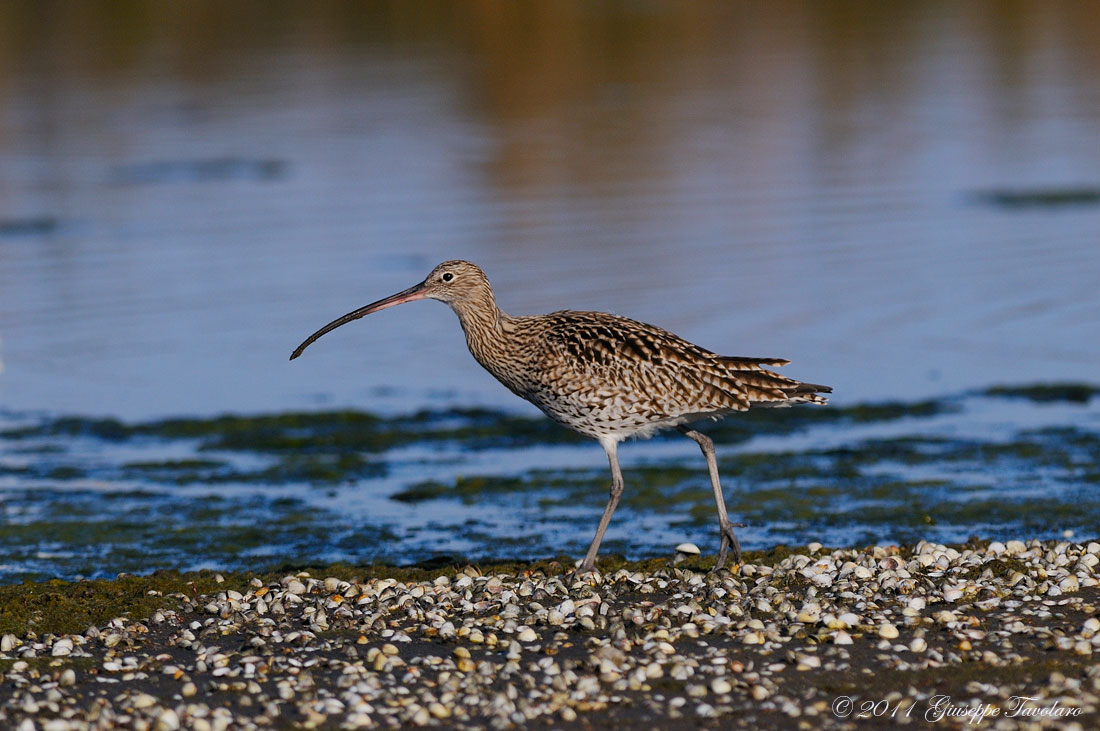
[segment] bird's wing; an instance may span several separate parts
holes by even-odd
[[[617,384],[641,393],[666,396],[671,404],[680,403],[686,411],[707,411],[746,410],[754,403],[789,401],[800,383],[765,369],[789,362],[779,358],[724,357],[693,344],[661,328],[606,313],[563,311],[541,317],[541,340],[547,350],[545,356],[567,366],[578,378]]]

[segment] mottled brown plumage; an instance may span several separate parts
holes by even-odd
[[[543,315],[513,317],[498,309],[490,283],[480,268],[470,262],[455,260],[438,265],[419,285],[345,315],[310,336],[290,355],[293,360],[311,343],[336,327],[382,309],[413,300],[431,298],[448,303],[459,317],[472,355],[489,372],[517,395],[531,402],[558,423],[598,440],[606,451],[612,471],[611,497],[581,569],[593,569],[598,548],[623,488],[617,457],[617,444],[627,437],[647,437],[659,430],[675,427],[699,444],[706,458],[717,505],[722,539],[717,566],[721,567],[731,546],[738,561],[741,550],[726,512],[711,439],[686,425],[705,418],[717,418],[755,406],[785,406],[798,403],[825,404],[829,387],[799,382],[766,369],[789,363],[779,358],[726,357],[710,352],[658,327],[610,314],[566,310]]]

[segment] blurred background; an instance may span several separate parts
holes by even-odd
[[[660,325],[721,354],[790,357],[788,375],[834,386],[836,405],[951,398],[995,385],[1100,380],[1100,5],[1094,2],[447,2],[111,2],[0,3],[0,411],[9,424],[40,424],[61,418],[148,420],[350,408],[388,415],[473,406],[526,416],[538,413],[502,388],[469,357],[455,317],[435,302],[387,311],[326,336],[293,364],[286,357],[305,336],[340,314],[418,282],[440,260],[467,257],[486,269],[504,310],[521,315],[567,308],[611,311]],[[112,478],[93,457],[104,450],[56,437],[48,445],[6,447],[9,520],[42,508],[42,496],[88,490],[92,506],[105,489],[156,491],[155,481]],[[603,454],[591,446],[544,459],[600,468]],[[382,495],[409,485],[391,465]],[[1096,425],[1095,407],[1058,420]],[[63,485],[47,475],[60,466],[77,470]],[[194,455],[191,443],[164,448],[179,459]],[[1030,412],[997,423],[1046,422]]]

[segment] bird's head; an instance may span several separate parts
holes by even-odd
[[[423,291],[421,297],[435,299],[451,305],[476,302],[484,298],[487,291],[491,293],[491,287],[485,274],[476,264],[462,260],[450,260],[442,263],[435,267],[418,287]]]
[[[475,264],[462,260],[450,260],[442,263],[435,267],[421,283],[383,299],[367,305],[340,317],[314,333],[295,349],[289,359],[294,360],[311,344],[325,334],[342,325],[378,311],[407,302],[424,299],[435,299],[446,303],[457,311],[467,307],[476,307],[481,304],[495,308],[491,287],[483,271]]]

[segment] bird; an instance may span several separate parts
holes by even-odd
[[[511,316],[498,307],[492,286],[482,269],[467,260],[450,260],[437,265],[421,283],[339,317],[310,335],[291,353],[290,360],[298,358],[307,347],[332,330],[370,314],[415,300],[434,299],[449,305],[459,320],[473,359],[513,393],[530,402],[557,423],[596,440],[605,451],[611,470],[609,500],[578,572],[595,572],[597,552],[625,487],[618,459],[618,444],[628,438],[647,438],[661,430],[676,429],[697,444],[705,457],[718,514],[720,545],[714,569],[722,569],[732,548],[735,565],[741,562],[740,544],[726,509],[713,440],[691,426],[697,421],[720,418],[756,406],[788,406],[800,403],[825,404],[832,388],[783,377],[768,368],[789,364],[785,358],[725,357],[691,343],[661,328],[610,313],[566,310],[541,315]]]

